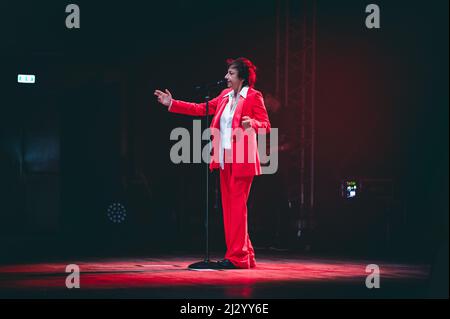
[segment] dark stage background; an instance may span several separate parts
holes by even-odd
[[[2,1],[0,5],[1,60],[0,147],[0,246],[5,259],[112,254],[149,254],[165,252],[203,251],[204,164],[175,165],[170,162],[169,151],[174,142],[169,140],[171,129],[184,126],[192,133],[192,118],[169,113],[153,96],[154,89],[170,89],[175,98],[200,102],[203,97],[194,91],[194,85],[221,79],[226,73],[225,58],[246,56],[259,67],[257,86],[265,95],[274,94],[276,19],[276,1],[178,1],[159,2],[109,2],[77,1],[81,11],[81,29],[68,31],[64,26],[66,2],[38,2]],[[375,1],[381,8],[381,30],[370,30],[364,27],[366,3],[361,1],[317,1],[317,35],[315,190],[314,224],[298,237],[298,206],[285,187],[281,175],[256,177],[249,205],[250,233],[257,248],[279,247],[312,253],[378,255],[432,261],[448,249],[448,1]],[[344,178],[388,179],[392,181],[393,195],[388,201],[375,195],[348,202],[341,197],[340,183]],[[215,188],[217,174],[211,174],[211,249],[224,252],[220,204]],[[281,132],[288,132],[298,124],[290,106],[282,105],[274,123]],[[108,204],[120,202],[127,208],[127,219],[121,224],[112,223],[107,216]],[[294,189],[299,167],[288,158],[280,159],[280,170],[290,168],[288,187]],[[36,85],[18,85],[17,73],[37,74]],[[290,135],[292,144],[298,143],[298,137]]]

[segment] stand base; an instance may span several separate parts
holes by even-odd
[[[204,260],[204,261],[197,262],[189,265],[188,268],[192,270],[216,270],[218,269],[218,265],[217,262],[212,262],[208,260]]]

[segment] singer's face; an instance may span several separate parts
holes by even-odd
[[[230,67],[228,70],[227,75],[226,73],[225,78],[227,81],[227,87],[230,88],[231,88],[236,91],[240,89],[241,88],[244,81],[243,79],[239,78],[238,70]]]

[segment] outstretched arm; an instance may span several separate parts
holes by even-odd
[[[170,112],[183,114],[197,116],[205,116],[206,110],[206,103],[199,103],[201,104],[187,102],[173,99],[171,93],[166,88],[165,93],[159,90],[155,90],[154,95],[157,96],[158,102],[168,107],[168,109]],[[213,99],[208,102],[208,112],[210,115],[215,113],[219,100],[220,95]]]

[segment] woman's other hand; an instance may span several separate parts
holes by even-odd
[[[247,116],[243,116],[242,119],[242,125],[244,128],[246,130],[252,127],[252,120],[251,118]]]

